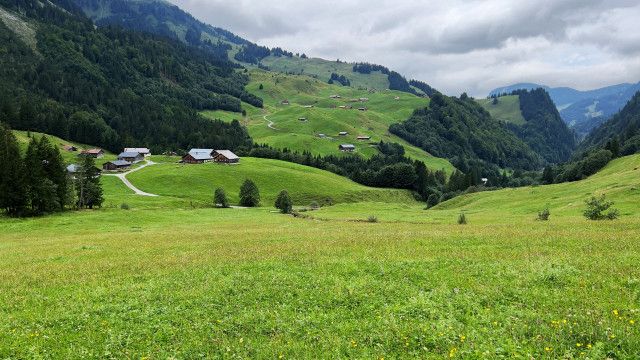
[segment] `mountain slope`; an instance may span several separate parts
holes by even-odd
[[[512,94],[519,96],[520,112],[525,120],[525,124],[520,124],[512,123],[507,125],[511,130],[549,163],[560,163],[568,160],[576,146],[576,140],[573,133],[562,120],[549,95],[545,90],[539,88],[531,91],[523,90],[516,91]]]
[[[303,54],[294,54],[280,48],[270,48],[253,43],[225,30],[202,23],[176,6],[160,0],[68,0],[74,2],[92,19],[99,25],[116,25],[138,31],[143,31],[177,39],[208,52],[219,58],[227,58],[246,66],[256,66],[287,74],[305,74],[328,82],[333,75],[346,78],[353,87],[379,90],[390,89],[422,95],[431,95],[435,90],[421,82],[409,81],[398,73],[383,66],[367,64],[355,64],[316,58],[312,59]],[[371,71],[371,67],[376,69]]]
[[[581,149],[584,150],[595,147],[602,147],[608,142],[614,141],[616,145],[613,145],[615,151],[619,148],[620,154],[625,155],[632,154],[640,150],[640,92],[637,92],[620,112],[608,121],[593,131],[584,141],[581,145]]]
[[[207,145],[234,148],[250,144],[246,131],[237,124],[207,121],[198,115],[195,110],[212,109],[240,110],[241,100],[261,106],[261,100],[245,91],[244,86],[248,80],[244,75],[235,71],[232,63],[225,59],[212,58],[202,51],[173,40],[116,28],[97,28],[72,5],[62,2],[44,3],[34,0],[1,1],[5,11],[27,23],[35,30],[36,45],[24,43],[16,31],[0,22],[0,120],[7,122],[15,129],[41,131],[80,142],[93,144],[115,151],[124,146],[150,146],[156,151]]]
[[[540,165],[540,158],[521,140],[500,122],[492,118],[489,113],[485,110],[472,99],[464,97],[460,99],[437,94],[432,97],[429,108],[416,110],[410,118],[405,122],[392,125],[389,131],[434,155],[447,158],[459,169],[466,171],[478,165],[488,164],[502,168],[535,169]]]
[[[563,120],[571,127],[575,129],[580,138],[584,137],[593,129],[604,122],[619,111],[636,92],[640,90],[640,82],[636,84],[625,83],[592,90],[584,91],[577,90],[565,87],[551,88],[547,86],[529,83],[522,83],[495,89],[491,91],[490,96],[505,94],[509,94],[516,90],[530,90],[538,88],[543,88],[549,93],[553,101],[557,107]]]
[[[477,102],[486,110],[490,113],[492,117],[500,121],[519,125],[523,125],[526,121],[522,115],[520,108],[520,100],[518,95],[506,95],[495,98],[483,99],[477,99]]]
[[[341,155],[337,145],[349,143],[356,145],[356,153],[368,158],[379,153],[375,145],[381,141],[400,143],[404,147],[406,155],[413,159],[423,161],[430,169],[452,171],[453,167],[446,159],[438,158],[388,132],[390,125],[410,116],[413,110],[426,106],[430,100],[400,91],[381,91],[373,92],[330,84],[305,75],[287,75],[255,69],[249,72],[251,80],[246,89],[264,100],[264,110],[247,105],[243,106],[247,113],[245,118],[233,113],[217,111],[203,113],[208,117],[213,119],[240,120],[249,129],[249,133],[256,143],[265,143],[277,148],[285,148],[301,152],[308,151],[315,155]],[[369,140],[356,140],[359,135],[371,136]],[[349,134],[342,136],[337,135],[344,131]],[[366,111],[358,111],[360,107],[366,108]],[[289,104],[282,104],[285,99]]]

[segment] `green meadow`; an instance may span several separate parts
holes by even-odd
[[[255,142],[268,144],[277,148],[286,148],[302,152],[306,150],[318,155],[340,155],[338,145],[348,143],[356,145],[356,152],[366,157],[370,157],[378,152],[374,145],[380,141],[401,143],[405,149],[407,156],[422,161],[431,169],[438,170],[444,169],[449,173],[453,171],[453,166],[445,159],[435,157],[388,132],[390,125],[407,119],[415,109],[428,106],[429,100],[410,94],[396,91],[384,90],[371,93],[367,90],[336,85],[330,85],[323,81],[307,76],[280,74],[253,69],[250,73],[251,82],[246,89],[264,99],[264,109],[259,109],[243,103],[248,116],[222,111],[206,111],[202,113],[205,117],[227,121],[236,119],[248,127],[251,136]],[[361,141],[355,138],[362,136],[371,136],[370,140]],[[368,98],[367,102],[353,102],[349,100]],[[366,107],[368,111],[358,111],[359,107]],[[339,136],[339,132],[348,132],[347,136]],[[343,109],[339,106],[351,106],[353,109]],[[339,99],[331,99],[331,95],[339,95]],[[282,104],[283,100],[289,100],[289,105]],[[321,139],[320,134],[326,135]]]
[[[36,132],[18,131],[13,131],[16,138],[22,151],[26,151],[31,138],[34,137],[38,139],[44,136],[59,149],[60,153],[67,164],[78,163],[78,155],[82,150],[95,148],[93,146],[64,140],[55,136]],[[104,157],[96,160],[98,166],[107,161],[115,160],[117,156],[107,151],[105,151]],[[64,147],[66,145],[75,146],[78,150],[74,152],[65,150]]]
[[[498,97],[498,103],[494,105],[493,103],[493,99],[478,99],[477,102],[490,113],[493,118],[508,123],[512,123],[518,125],[523,125],[526,121],[522,115],[520,108],[520,101],[518,95],[509,95],[505,96]]]
[[[101,210],[73,212],[32,219],[0,219],[0,358],[421,358],[634,359],[640,357],[640,256],[638,202],[640,198],[640,154],[616,160],[599,173],[581,182],[468,194],[428,210],[396,190],[369,189],[322,171],[276,161],[243,158],[240,166],[203,165],[185,166],[164,161],[127,176],[136,187],[162,195],[155,198],[136,196],[116,178],[102,176],[107,203]],[[237,187],[245,177],[253,177],[262,191],[263,207],[252,209],[215,209],[205,204],[216,186],[223,186],[236,202]],[[289,189],[299,210],[317,197],[334,196],[336,204],[295,217],[276,213],[269,202],[280,187]],[[591,222],[581,216],[584,198],[605,192],[622,213],[617,221]],[[552,211],[550,221],[536,221],[536,212],[546,206]],[[455,221],[461,212],[467,213],[468,225],[458,225]],[[120,210],[122,202],[129,203],[131,210]],[[349,198],[346,193],[359,193],[362,198]],[[366,221],[374,215],[378,222]]]

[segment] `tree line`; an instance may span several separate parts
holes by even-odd
[[[72,209],[100,207],[103,201],[102,190],[99,180],[99,170],[95,166],[94,158],[85,157],[79,169],[73,177],[69,176],[60,152],[45,136],[38,138],[32,137],[23,156],[16,138],[6,125],[0,124],[0,175],[0,206],[9,216],[37,216]]]
[[[36,47],[31,48],[0,22],[0,120],[9,123],[15,129],[45,132],[69,139],[102,147],[114,151],[125,145],[135,144],[150,147],[157,151],[187,148],[203,143],[233,148],[251,143],[245,130],[238,125],[203,119],[196,110],[219,109],[241,112],[241,100],[262,107],[262,100],[246,91],[247,75],[236,71],[229,61],[216,58],[202,50],[178,41],[108,26],[96,29],[91,21],[83,16],[52,5],[29,0],[0,0],[8,8],[21,13],[37,24]]]

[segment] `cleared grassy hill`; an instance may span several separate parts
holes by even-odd
[[[51,135],[34,132],[18,131],[14,130],[13,132],[17,139],[20,147],[22,151],[26,151],[27,148],[30,141],[29,135],[30,135],[39,139],[43,135],[48,138],[48,140],[58,148],[66,164],[78,163],[78,155],[82,150],[94,148],[94,146],[87,145],[69,141]],[[117,156],[109,152],[105,151],[105,155],[102,159],[97,159],[96,162],[99,165],[108,161],[115,160]],[[72,152],[64,149],[64,145],[71,145],[76,147],[79,151]]]
[[[290,193],[295,205],[308,205],[313,201],[324,204],[367,201],[369,199],[378,199],[384,201],[416,204],[408,191],[399,190],[372,188],[360,185],[345,178],[326,171],[277,160],[250,158],[243,158],[240,164],[231,166],[211,163],[198,165],[192,165],[172,163],[162,163],[145,168],[126,176],[134,185],[146,192],[166,197],[169,201],[184,200],[199,206],[211,204],[214,190],[218,187],[224,188],[233,205],[239,202],[238,194],[241,185],[246,178],[253,180],[261,190],[262,206],[272,207],[278,193],[285,188]],[[164,199],[150,199],[155,203],[161,204]]]
[[[388,132],[389,125],[402,121],[409,117],[414,109],[427,106],[429,100],[406,93],[390,90],[373,92],[334,85],[306,76],[288,75],[254,69],[251,73],[251,83],[247,86],[247,90],[263,99],[265,106],[264,110],[247,105],[243,106],[247,113],[246,119],[238,114],[216,111],[202,113],[207,117],[227,120],[238,119],[248,126],[250,134],[257,143],[265,143],[278,148],[287,148],[300,151],[308,150],[315,154],[328,155],[339,155],[338,144],[351,143],[356,145],[358,153],[368,157],[378,152],[372,145],[380,141],[401,143],[409,157],[423,161],[430,169],[452,171],[453,167],[446,159],[436,158],[396,136]],[[355,139],[360,135],[372,136],[370,141],[359,141]],[[366,102],[354,102],[349,100],[368,98]],[[338,136],[341,131],[349,132],[347,136]],[[343,109],[339,106],[351,106],[353,109]],[[289,100],[289,105],[282,105],[283,100]],[[359,107],[366,107],[367,111],[358,111]],[[341,98],[331,99],[331,95],[337,95]],[[320,138],[318,134],[325,134],[326,138]]]
[[[515,95],[509,95],[507,96],[502,96],[498,98],[498,103],[494,105],[493,103],[493,99],[477,99],[477,102],[490,113],[492,117],[503,122],[521,125],[525,123],[526,121],[522,115],[520,108],[519,96]]]
[[[270,70],[282,73],[289,74],[308,75],[317,79],[323,82],[327,82],[333,73],[344,76],[349,79],[352,87],[358,88],[384,90],[389,88],[388,76],[378,71],[373,72],[369,74],[364,74],[353,72],[353,64],[328,60],[317,58],[309,58],[305,59],[298,57],[280,57],[270,56],[261,60],[262,64],[267,66]]]

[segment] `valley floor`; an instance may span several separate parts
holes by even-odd
[[[640,156],[617,160],[596,176],[582,182],[468,195],[427,211],[411,200],[355,202],[345,198],[337,205],[303,213],[308,219],[276,214],[268,205],[255,209],[215,209],[202,207],[198,193],[169,194],[162,182],[153,185],[146,179],[152,170],[171,180],[172,166],[155,165],[131,174],[131,182],[144,191],[158,190],[159,198],[135,197],[117,178],[104,179],[108,205],[100,211],[73,212],[36,219],[0,219],[0,358],[184,358],[207,357],[234,358],[529,358],[632,359],[640,357],[640,220],[637,212]],[[582,199],[604,190],[622,211],[619,221],[590,222],[581,217]],[[547,205],[551,208],[551,221],[535,221],[537,208]],[[468,225],[455,224],[461,210],[468,214]],[[122,201],[130,202],[131,211],[117,208]],[[336,179],[336,187],[357,187]],[[262,186],[270,198],[269,184]],[[364,221],[374,215],[379,222]]]

